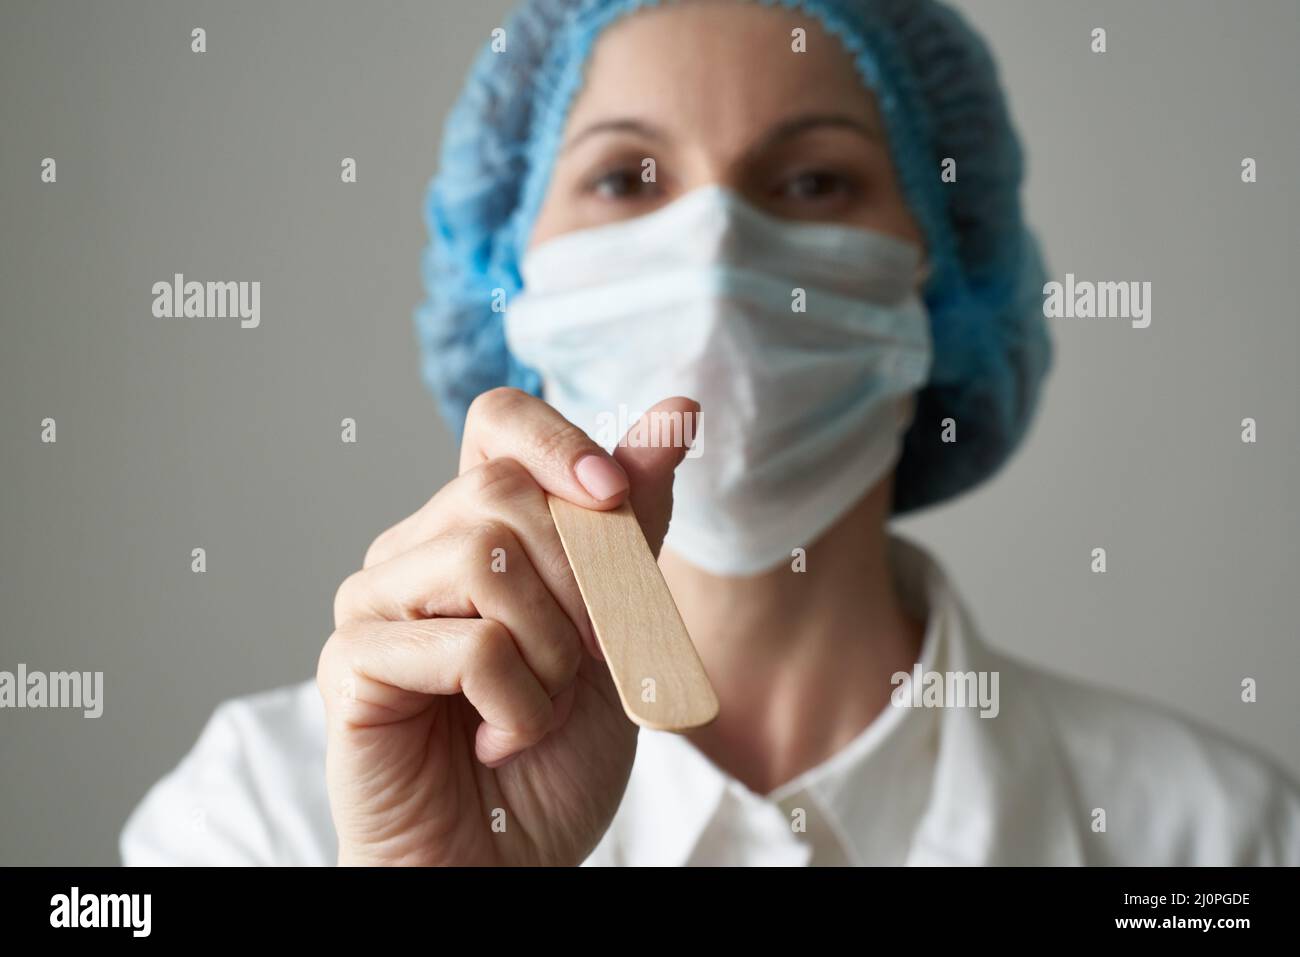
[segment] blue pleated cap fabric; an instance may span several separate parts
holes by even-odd
[[[935,352],[930,380],[920,395],[896,474],[894,510],[897,515],[951,498],[991,476],[1006,460],[1029,426],[1052,355],[1041,305],[1045,268],[1038,243],[1024,221],[1020,195],[1025,163],[994,63],[984,42],[957,11],[932,0],[736,0],[794,9],[814,18],[842,42],[877,100],[905,198],[924,232],[931,270],[924,289]],[[522,287],[519,265],[548,184],[570,106],[581,85],[588,56],[603,30],[617,19],[659,0],[526,0],[506,22],[502,53],[486,41],[444,126],[440,164],[426,194],[425,213],[430,239],[421,264],[427,296],[415,312],[423,375],[452,431],[459,436],[470,401],[486,389],[506,384],[539,394],[540,378],[509,355],[500,305]],[[940,163],[947,157],[956,160],[957,182],[942,183]],[[945,419],[955,422],[956,442],[943,442]]]

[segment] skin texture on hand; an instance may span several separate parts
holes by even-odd
[[[547,493],[590,509],[610,509],[630,499],[653,550],[658,552],[670,515],[672,474],[685,449],[620,447],[612,458],[542,401],[515,390],[498,388],[476,400],[467,423],[459,475],[417,512],[376,538],[361,569],[344,581],[336,597],[336,630],[322,651],[317,675],[328,717],[327,782],[342,864],[581,864],[605,832],[626,788],[638,730],[624,715],[546,504]],[[687,399],[669,399],[650,410],[694,413],[698,408]]]

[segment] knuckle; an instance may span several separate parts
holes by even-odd
[[[363,568],[367,568],[382,561],[387,555],[390,550],[394,535],[394,529],[390,528],[379,534],[368,547],[363,560]]]
[[[470,473],[473,477],[475,496],[482,501],[498,503],[509,501],[530,493],[536,488],[535,483],[525,467],[515,459],[507,458],[494,458],[486,461],[475,467]]]
[[[319,689],[323,692],[328,682],[328,676],[331,664],[336,631],[324,643],[318,656],[316,671],[316,680]]]
[[[591,449],[593,443],[586,433],[571,423],[566,422],[540,432],[534,439],[537,454],[546,462],[557,462],[561,465],[567,467],[578,449]]]
[[[554,696],[564,689],[576,675],[582,663],[582,651],[580,643],[575,634],[569,633],[556,640],[553,652],[555,659],[554,666],[555,672],[545,683],[548,694]]]
[[[471,403],[467,412],[467,422],[471,420],[478,426],[489,424],[509,414],[528,398],[527,394],[516,388],[507,386],[499,386],[479,394]]]
[[[347,630],[338,628],[325,642],[318,657],[316,675],[318,688],[328,703],[337,693],[341,673],[346,670],[342,646],[347,640]]]
[[[340,627],[344,622],[348,620],[358,592],[360,572],[350,574],[344,579],[336,591],[333,604],[333,612],[336,628]]]
[[[472,527],[465,537],[466,549],[468,553],[463,559],[467,564],[467,568],[472,571],[488,567],[495,556],[497,549],[502,549],[508,557],[514,557],[517,550],[517,541],[511,528],[503,522],[493,519],[487,519]]]

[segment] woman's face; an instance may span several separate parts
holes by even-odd
[[[574,100],[546,196],[534,227],[530,246],[569,232],[642,215],[706,184],[730,187],[754,205],[780,218],[859,225],[922,244],[921,232],[906,205],[888,154],[883,126],[872,94],[864,86],[843,46],[812,17],[736,0],[694,0],[688,3],[642,9],[616,22],[598,39],[588,64],[584,88]],[[806,52],[793,52],[792,29],[806,30]],[[645,160],[654,160],[654,182],[644,182]]]

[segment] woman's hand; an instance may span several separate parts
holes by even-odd
[[[458,475],[422,508],[374,540],[361,570],[344,581],[335,598],[335,630],[321,653],[317,677],[328,719],[327,781],[341,864],[580,864],[600,840],[621,800],[634,758],[637,728],[625,717],[546,502],[547,492],[591,509],[612,509],[629,497],[653,551],[658,553],[671,513],[672,475],[685,449],[620,447],[612,458],[543,401],[511,388],[482,394],[469,409]],[[651,411],[693,414],[699,409],[690,399],[668,399]]]

